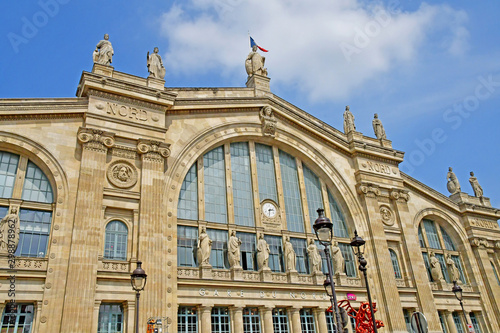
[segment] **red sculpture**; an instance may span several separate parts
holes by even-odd
[[[362,302],[360,306],[359,310],[355,310],[350,304],[349,300],[343,300],[338,302],[338,306],[345,309],[347,313],[347,315],[355,319],[356,325],[356,333],[374,333],[372,318],[369,303],[367,302]],[[376,320],[376,324],[377,328],[384,327],[383,321]],[[374,313],[377,311],[376,306],[376,302],[372,303],[373,307]],[[327,311],[332,312],[331,306]]]

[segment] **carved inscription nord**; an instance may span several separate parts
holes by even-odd
[[[475,218],[470,221],[471,225],[474,226],[490,229],[498,229],[499,227],[498,223],[491,221],[483,220]]]
[[[375,163],[368,161],[366,162],[368,170],[371,171],[384,174],[390,175],[391,173],[391,169],[389,166],[379,163]]]
[[[107,114],[135,120],[143,122],[147,122],[149,117],[148,112],[145,110],[134,107],[107,102],[104,108],[104,110]],[[96,107],[99,109],[99,106]]]

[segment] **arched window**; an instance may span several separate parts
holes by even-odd
[[[440,265],[443,277],[450,284],[454,279],[454,271],[458,271],[460,281],[466,284],[466,281],[459,252],[456,250],[456,246],[449,235],[442,226],[432,220],[424,219],[419,226],[418,234],[424,260],[430,282],[435,280],[432,277],[430,263],[431,252],[433,252]]]
[[[119,260],[127,260],[127,247],[128,231],[127,227],[123,222],[114,220],[108,223],[106,227],[105,234],[105,241],[104,258],[108,259]]]
[[[20,225],[19,243],[15,252],[15,256],[34,257],[44,257],[46,256],[50,234],[52,217],[52,205],[54,201],[54,196],[51,185],[47,177],[41,169],[33,162],[29,160],[27,156],[10,153],[11,152],[0,151],[0,218],[11,212],[12,208],[15,208],[19,217]],[[20,205],[11,205],[9,199],[19,199]]]
[[[392,265],[394,270],[395,276],[397,279],[401,279],[402,277],[400,269],[398,260],[397,255],[395,251],[391,249],[389,249],[390,257],[391,257]]]

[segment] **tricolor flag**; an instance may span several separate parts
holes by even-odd
[[[268,52],[269,51],[265,49],[256,44],[252,37],[250,37],[250,40],[251,48],[253,48],[253,46],[257,46],[258,48],[259,49],[264,52]]]

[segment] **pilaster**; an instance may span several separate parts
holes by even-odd
[[[243,312],[243,307],[234,307],[230,310],[232,310],[232,314],[234,326],[234,332],[243,332],[243,317],[242,310]]]
[[[258,310],[260,310],[261,318],[263,318],[263,333],[272,333],[274,332],[273,325],[272,311],[273,307],[262,307]]]
[[[444,312],[446,319],[446,321],[448,328],[449,333],[458,333],[453,319],[452,312],[448,311],[446,311]]]
[[[201,328],[200,333],[211,333],[211,313],[212,307],[210,306],[202,306],[199,308],[200,316],[200,324]]]
[[[98,256],[101,250],[100,244],[103,239],[103,225],[102,206],[106,159],[108,148],[114,146],[114,134],[95,129],[80,128],[77,138],[82,145],[82,153],[75,212],[67,281],[65,288],[65,294],[62,323],[60,332],[92,332],[92,321],[88,319],[89,314],[93,313],[96,287],[96,274],[98,266]]]
[[[290,320],[292,328],[292,333],[300,333],[302,332],[301,328],[300,317],[300,308],[289,308],[288,311],[290,314],[290,316],[288,316],[292,319]]]
[[[320,308],[316,308],[313,310],[317,319],[317,328],[319,332],[328,332],[326,318],[325,309]]]

